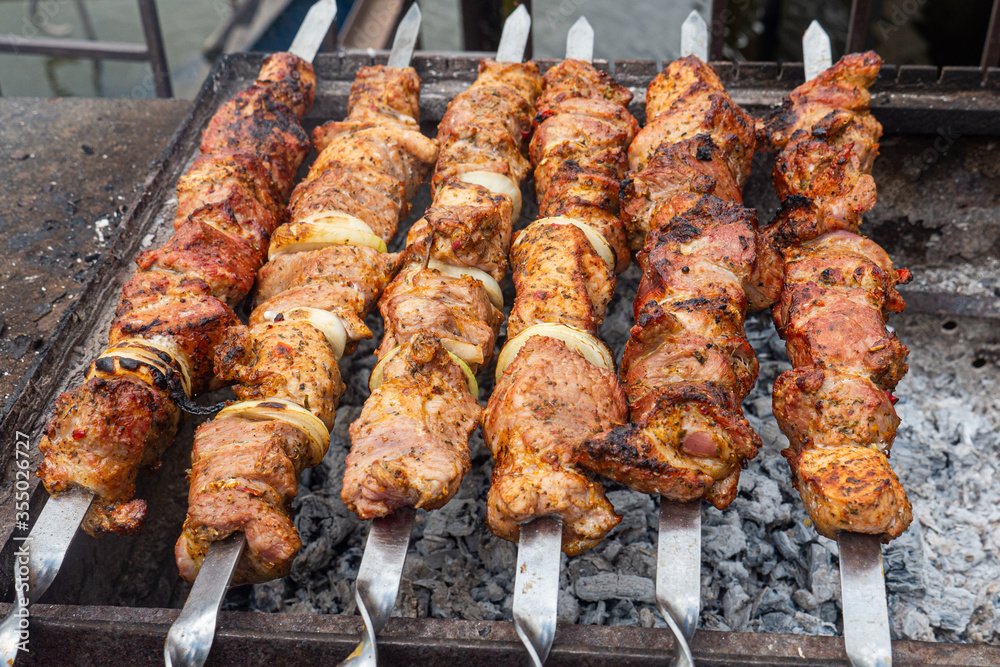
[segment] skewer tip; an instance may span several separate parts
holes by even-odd
[[[586,17],[581,16],[573,25],[567,33],[566,56],[567,59],[574,59],[592,62],[593,58],[594,30]]]
[[[803,57],[806,81],[813,79],[832,65],[832,50],[829,36],[817,20],[813,20],[803,35],[802,41],[803,49]]]
[[[698,12],[693,10],[681,25],[681,57],[694,55],[704,62],[708,62],[708,26],[704,19]]]

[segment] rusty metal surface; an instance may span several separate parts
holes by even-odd
[[[107,217],[110,226],[101,231],[109,242],[115,232],[116,212],[132,200],[191,103],[179,100],[119,99],[24,99],[0,97],[0,245],[6,261],[0,267],[0,367],[0,403],[7,403],[19,381],[67,307],[79,293],[106,244],[101,244],[93,223]]]
[[[976,262],[994,256],[1000,232],[996,140],[982,135],[1000,133],[1000,86],[968,88],[968,72],[888,68],[875,100],[876,111],[889,132],[879,164],[880,204],[873,213],[874,233],[895,257],[918,263]],[[163,638],[187,590],[175,573],[171,547],[183,521],[192,421],[187,424],[156,475],[139,475],[138,496],[150,500],[150,519],[145,533],[134,538],[78,539],[67,558],[78,566],[63,572],[47,599],[62,604],[38,609],[32,636],[39,652],[33,664],[118,664],[122,655],[135,656],[134,664],[158,663]],[[140,196],[130,199],[113,240],[72,300],[50,319],[30,369],[17,368],[23,384],[0,420],[0,489],[11,489],[11,459],[16,428],[30,434],[33,448],[58,392],[78,381],[83,364],[99,351],[121,288],[144,236],[157,243],[168,234],[174,184],[197,150],[200,132],[218,105],[254,78],[262,56],[242,55],[220,59],[182,124],[144,181]],[[301,664],[341,657],[356,644],[361,619],[347,617],[226,613],[211,664]],[[394,619],[386,629],[386,655],[392,664],[462,660],[472,664],[522,664],[523,654],[510,623]],[[73,153],[83,124],[109,122],[95,111],[96,118],[63,118],[63,136],[30,126],[13,139],[28,152],[66,145],[58,163],[63,187],[73,177],[83,192],[94,193],[86,184],[108,183],[124,192],[149,169],[153,119],[143,120],[154,102],[133,100],[142,138],[128,139],[121,129],[103,135],[109,143],[94,155],[109,154],[108,165],[91,166]],[[845,664],[839,639],[703,632],[693,644],[701,664]],[[551,664],[662,664],[670,633],[640,628],[565,626],[558,633]],[[424,81],[421,111],[428,132],[442,115],[448,100],[476,77],[477,55],[450,57],[421,54],[413,62]],[[737,99],[760,114],[802,79],[802,65],[749,64],[718,66]],[[385,60],[385,54],[322,55],[318,58],[319,92],[306,126],[344,115],[350,83],[359,66]],[[898,642],[897,664],[1000,664],[996,648],[978,646]],[[955,295],[955,291],[922,289],[906,295],[915,311],[989,316],[999,312],[996,295]],[[48,244],[73,261],[58,265],[66,272],[93,239],[90,230],[75,237],[32,240],[37,257]],[[0,591],[9,588],[11,545],[6,543],[13,525],[10,499],[0,495]],[[658,68],[649,61],[615,62],[615,76],[641,93]],[[771,189],[764,157],[747,192],[747,203],[761,207],[761,220],[767,220]],[[941,126],[932,125],[939,113],[956,140],[930,162],[906,165],[905,158],[933,146]],[[961,238],[976,240],[972,257],[954,250]],[[14,164],[9,173],[31,183],[41,179]],[[92,101],[127,109],[128,101]],[[67,199],[53,190],[50,198],[59,206]],[[45,491],[35,488],[34,504],[41,505]],[[30,211],[23,218],[26,231],[36,217]],[[957,195],[970,206],[955,206]],[[160,130],[172,123],[160,117]],[[641,116],[642,96],[634,104]],[[112,604],[118,607],[71,606]],[[11,201],[0,189],[0,201]]]
[[[31,657],[18,665],[120,665],[122,655],[129,655],[128,664],[158,664],[166,633],[179,610],[108,607],[77,607],[38,605],[31,620]],[[346,657],[356,644],[362,625],[359,617],[301,614],[259,614],[222,612],[208,667],[260,667],[330,664]],[[510,622],[391,618],[380,636],[380,665],[458,664],[474,667],[519,667],[524,664],[523,648]],[[743,665],[848,665],[841,638],[701,631],[691,643],[697,664],[706,667],[735,667]],[[581,667],[615,665],[650,667],[664,665],[673,641],[669,630],[632,627],[560,625],[547,664],[553,667]],[[901,641],[893,642],[894,665],[952,665],[983,666],[1000,664],[1000,648],[988,646]],[[3,614],[10,605],[0,605]]]

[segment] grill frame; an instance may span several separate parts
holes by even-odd
[[[237,54],[219,59],[190,110],[143,184],[142,193],[126,210],[115,239],[73,307],[68,309],[38,355],[0,419],[1,432],[30,434],[32,464],[40,462],[37,442],[57,394],[80,381],[83,369],[103,342],[122,285],[132,272],[131,262],[147,234],[165,237],[176,201],[173,191],[178,178],[197,153],[201,133],[218,106],[254,79],[265,54]],[[1000,68],[989,69],[984,80],[980,68],[885,67],[873,91],[873,111],[889,134],[933,135],[943,126],[958,135],[1000,136]],[[166,597],[153,595],[129,607],[37,605],[32,616],[32,646],[39,652],[24,664],[74,664],[81,655],[113,661],[125,653],[158,661],[167,629],[179,611],[164,607]],[[347,653],[355,644],[362,625],[358,617],[223,612],[212,664],[266,664],[281,654],[281,664],[304,664]],[[461,658],[474,664],[522,664],[523,650],[510,623],[393,618],[380,645],[389,664]],[[841,638],[738,633],[700,632],[693,645],[700,665],[847,664]],[[670,631],[627,627],[562,626],[550,664],[661,664],[670,646]],[[758,117],[804,79],[801,63],[713,63],[736,102]],[[449,99],[475,79],[480,54],[419,54],[413,60],[422,81],[421,114],[430,129],[441,118]],[[351,83],[360,66],[386,62],[387,53],[320,54],[315,65],[319,80],[317,102],[306,123],[344,117]],[[1000,650],[986,645],[894,641],[897,664],[1000,664]],[[1000,318],[1000,297],[961,296],[950,292],[908,291],[909,311]],[[643,121],[644,89],[660,67],[653,61],[616,61],[615,78],[638,93],[630,111]],[[9,593],[13,560],[14,494],[0,500],[0,589]],[[147,537],[103,539],[133,541],[119,562],[140,558],[144,544],[161,541],[164,523],[151,516]],[[7,437],[0,447],[1,488],[13,488],[15,438]],[[85,578],[87,547],[81,538],[67,557],[62,577]],[[37,516],[46,496],[37,479],[32,480],[32,515]],[[185,452],[190,447],[191,424],[178,437]],[[254,656],[248,657],[247,642],[254,643]],[[557,61],[539,60],[543,70]],[[185,493],[176,500],[183,508]]]

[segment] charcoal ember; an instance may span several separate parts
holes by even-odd
[[[779,581],[764,590],[757,605],[757,611],[763,615],[778,612],[787,616],[794,614],[796,610],[793,608],[791,596],[793,592],[793,588],[786,582]]]
[[[604,625],[608,616],[606,604],[604,600],[600,600],[593,604],[587,606],[585,610],[581,614],[579,622],[583,625]]]
[[[294,523],[303,541],[303,547],[293,562],[291,576],[295,579],[301,579],[326,568],[338,552],[337,547],[347,538],[357,521],[352,519],[338,496],[314,493],[297,498]]]
[[[806,589],[798,589],[793,594],[792,598],[796,605],[808,612],[810,612],[818,608],[820,604],[820,602],[812,592]]]
[[[746,549],[747,542],[740,517],[736,512],[719,512],[713,509],[704,509],[703,514],[702,543],[703,551],[711,561],[720,561],[732,558]]]
[[[456,498],[442,508],[427,514],[424,530],[424,536],[469,536],[479,530],[481,524],[476,507],[481,504],[474,499],[460,499]]]
[[[485,540],[480,548],[479,553],[483,565],[487,571],[493,574],[504,573],[512,573],[516,563],[517,552],[514,544],[491,535]]]
[[[607,600],[634,600],[651,603],[655,601],[655,589],[653,580],[646,577],[608,572],[579,578],[574,585],[576,596],[582,600],[590,601]]]
[[[735,583],[727,587],[722,600],[723,616],[728,626],[735,631],[746,631],[752,610],[751,599],[741,585]]]
[[[629,599],[621,599],[614,603],[609,613],[608,625],[615,626],[634,626],[638,625],[639,619],[638,611],[634,603]]]
[[[615,558],[615,567],[617,571],[637,575],[655,580],[656,568],[656,547],[649,543],[642,543],[638,542],[622,547],[618,552]]]
[[[615,565],[602,554],[596,551],[588,551],[570,560],[567,567],[570,578],[574,584],[581,578],[595,575],[601,573],[616,572]]]
[[[809,550],[809,582],[811,591],[818,601],[823,602],[830,600],[839,595],[840,588],[839,569],[833,562],[830,552],[820,544],[812,543]]]

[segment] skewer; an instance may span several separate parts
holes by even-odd
[[[373,519],[356,583],[356,600],[365,625],[364,633],[360,644],[341,665],[374,667],[377,663],[377,651],[376,636],[387,621],[395,604],[415,515],[413,508],[397,510],[390,516]],[[531,19],[525,6],[519,6],[505,21],[496,57],[497,62],[521,62],[530,32]],[[402,23],[393,49],[395,53],[403,28]],[[412,34],[414,41],[418,30],[414,28]],[[395,62],[392,55],[389,63]]]
[[[556,631],[563,521],[557,514],[535,518],[521,525],[520,531],[512,613],[516,631],[527,650],[535,667],[541,667],[550,652]],[[586,18],[581,16],[568,31],[565,58],[592,62],[593,56],[594,30]]]
[[[688,667],[694,664],[689,642],[696,630],[700,611],[701,515],[701,501],[680,502],[661,497],[658,536],[657,574],[655,590],[658,609],[674,635],[674,656],[671,664],[677,667]],[[681,57],[693,55],[708,63],[708,26],[697,11],[692,11],[683,23],[681,29]]]
[[[221,541],[215,542],[208,549],[202,567],[181,613],[169,630],[164,648],[164,660],[167,667],[182,665],[200,667],[206,661],[214,639],[216,620],[236,567],[246,546],[245,534],[241,532]],[[336,2],[332,0],[320,0],[311,7],[289,48],[290,52],[306,61],[312,62],[336,17]]]
[[[879,536],[841,531],[838,535],[845,646],[851,664],[855,667],[888,667],[893,663],[886,591]],[[831,43],[828,35],[815,19],[803,35],[803,55],[806,82],[812,79],[832,65]]]
[[[12,538],[16,540],[23,540],[28,552],[28,577],[21,577],[20,568],[15,565],[15,599],[13,608],[0,626],[0,649],[3,665],[13,665],[19,649],[21,619],[27,619],[29,615],[28,607],[42,596],[55,578],[79,526],[93,501],[94,495],[81,489],[76,489],[48,499],[29,535],[25,538]],[[28,585],[27,591],[22,590],[24,583]]]

